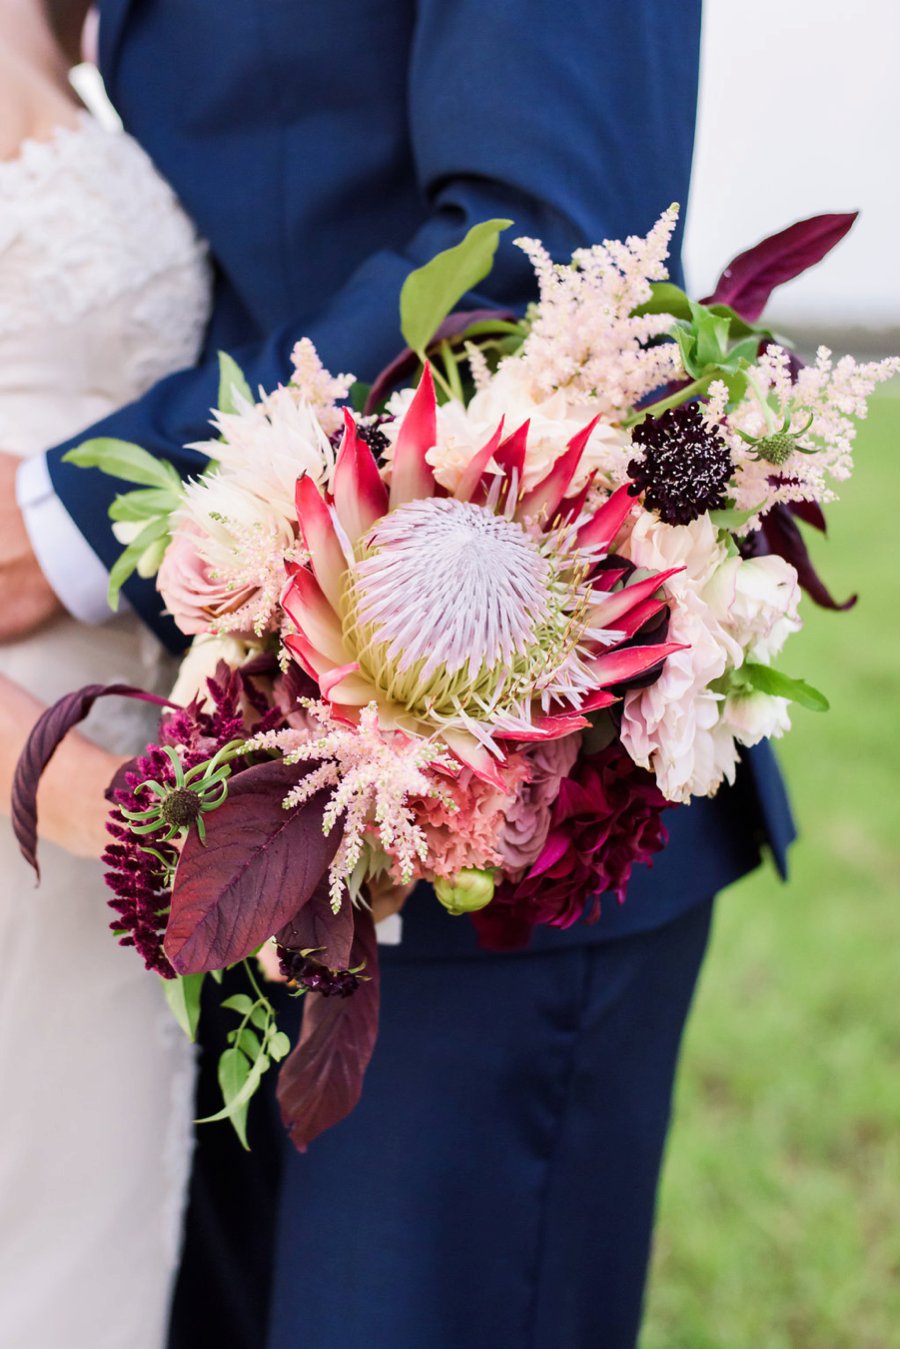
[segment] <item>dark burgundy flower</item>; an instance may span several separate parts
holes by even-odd
[[[473,916],[482,945],[492,949],[508,949],[526,945],[536,924],[569,927],[585,914],[590,923],[600,918],[600,894],[611,892],[623,903],[633,867],[636,862],[651,863],[652,855],[664,848],[668,835],[660,815],[668,806],[651,773],[637,767],[616,741],[598,753],[579,758],[569,776],[563,780],[553,811],[548,838],[540,856],[521,881],[502,883],[490,905]]]
[[[634,430],[634,440],[641,454],[629,463],[628,472],[633,484],[629,490],[635,496],[643,492],[646,509],[656,511],[663,522],[672,525],[685,525],[709,511],[726,506],[727,487],[734,470],[730,449],[706,424],[697,405],[690,403],[669,410],[659,417],[648,417]]]
[[[297,984],[299,989],[305,992],[316,992],[325,997],[349,997],[359,986],[361,981],[359,970],[341,969],[331,969],[303,952],[291,950],[280,945],[277,948],[281,971],[286,979]]]

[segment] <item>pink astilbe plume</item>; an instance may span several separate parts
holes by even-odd
[[[646,237],[631,236],[625,241],[610,241],[574,252],[571,264],[554,264],[541,242],[525,238],[515,240],[533,262],[541,296],[532,313],[531,328],[521,353],[509,360],[525,367],[535,388],[547,397],[563,389],[578,403],[590,398],[593,410],[607,420],[618,421],[651,391],[684,374],[675,343],[645,344],[671,330],[672,316],[656,314],[633,318],[632,311],[650,299],[652,282],[668,278],[665,261],[679,211],[674,205],[666,211]]]
[[[452,773],[457,768],[451,755],[437,745],[382,728],[375,702],[361,709],[357,725],[350,726],[336,717],[327,703],[307,701],[303,704],[314,728],[307,732],[292,730],[264,734],[251,741],[250,748],[282,750],[286,764],[315,763],[284,801],[286,809],[303,803],[325,788],[332,791],[323,822],[326,834],[342,816],[343,837],[330,869],[329,891],[333,910],[339,911],[345,887],[351,887],[354,873],[364,857],[367,842],[374,841],[393,863],[403,884],[411,881],[428,855],[428,843],[412,805],[418,799],[438,797],[449,811],[455,810],[454,802],[434,770]]]

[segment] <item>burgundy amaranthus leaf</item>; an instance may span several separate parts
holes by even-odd
[[[117,916],[110,927],[120,935],[120,944],[135,947],[149,969],[170,980],[177,974],[163,951],[163,940],[171,902],[171,882],[179,852],[170,844],[160,844],[152,836],[134,836],[118,806],[135,812],[147,808],[147,796],[135,790],[147,779],[174,787],[173,766],[161,746],[181,746],[185,771],[204,761],[232,740],[273,728],[284,719],[278,709],[271,709],[255,724],[247,728],[241,712],[242,677],[223,664],[216,670],[216,678],[207,681],[212,706],[206,707],[195,701],[186,708],[178,708],[161,720],[158,745],[151,745],[119,774],[109,793],[114,806],[106,827],[112,838],[101,859],[108,868],[105,879],[114,896],[109,902]],[[232,772],[240,772],[242,766],[236,761]]]
[[[489,949],[509,949],[526,945],[536,924],[569,927],[585,914],[591,923],[600,917],[600,894],[611,892],[623,903],[635,862],[651,863],[652,856],[664,847],[669,836],[660,816],[670,803],[664,798],[651,774],[635,765],[617,741],[596,754],[580,756],[569,776],[563,779],[553,810],[547,841],[539,858],[520,881],[501,884],[491,904],[473,916],[481,944]]]

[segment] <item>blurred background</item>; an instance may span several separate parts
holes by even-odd
[[[826,613],[805,602],[807,629],[791,642],[790,673],[807,677],[830,697],[833,710],[822,716],[798,708],[781,756],[789,780],[800,833],[786,887],[769,866],[720,896],[712,944],[687,1035],[661,1197],[653,1271],[641,1349],[896,1349],[900,1344],[900,839],[898,760],[900,749],[900,593],[896,536],[900,489],[900,380],[877,395],[858,436],[857,473],[830,514],[830,537],[812,545],[819,570],[839,600],[858,590],[860,603],[848,613]],[[824,263],[776,293],[767,315],[808,353],[820,342],[861,357],[900,352],[899,189],[896,146],[900,122],[900,9],[895,0],[755,0],[751,8],[728,0],[706,0],[701,100],[694,182],[688,216],[686,259],[691,293],[704,295],[733,254],[796,219],[824,211],[862,210],[853,232]]]

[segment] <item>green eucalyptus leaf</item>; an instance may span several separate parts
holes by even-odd
[[[112,438],[98,437],[84,442],[66,453],[62,460],[84,468],[97,468],[108,475],[146,486],[167,489],[174,488],[180,492],[181,480],[173,466],[165,460],[158,459],[136,444]]]
[[[270,1020],[270,1012],[268,1006],[262,1003],[257,1003],[251,1015],[251,1022],[261,1030],[266,1030]]]
[[[162,981],[167,1002],[176,1020],[191,1042],[195,1042],[197,1027],[199,1022],[201,994],[205,974],[201,972]]]
[[[254,1000],[245,994],[235,994],[222,1001],[221,1006],[224,1008],[235,1011],[242,1016],[249,1016],[254,1006]]]
[[[830,708],[826,696],[802,679],[793,678],[769,666],[750,662],[742,667],[743,674],[755,690],[769,695],[787,698],[810,710],[826,711]]]
[[[238,402],[239,398],[252,404],[254,401],[252,393],[243,373],[232,357],[225,352],[219,351],[218,355],[219,365],[219,383],[217,407],[219,411],[228,414],[235,414],[239,411]]]
[[[459,244],[438,254],[423,266],[410,273],[403,284],[400,297],[400,326],[405,341],[412,350],[421,355],[440,325],[464,295],[486,277],[491,269],[501,233],[513,223],[509,219],[492,219],[473,226]]]

